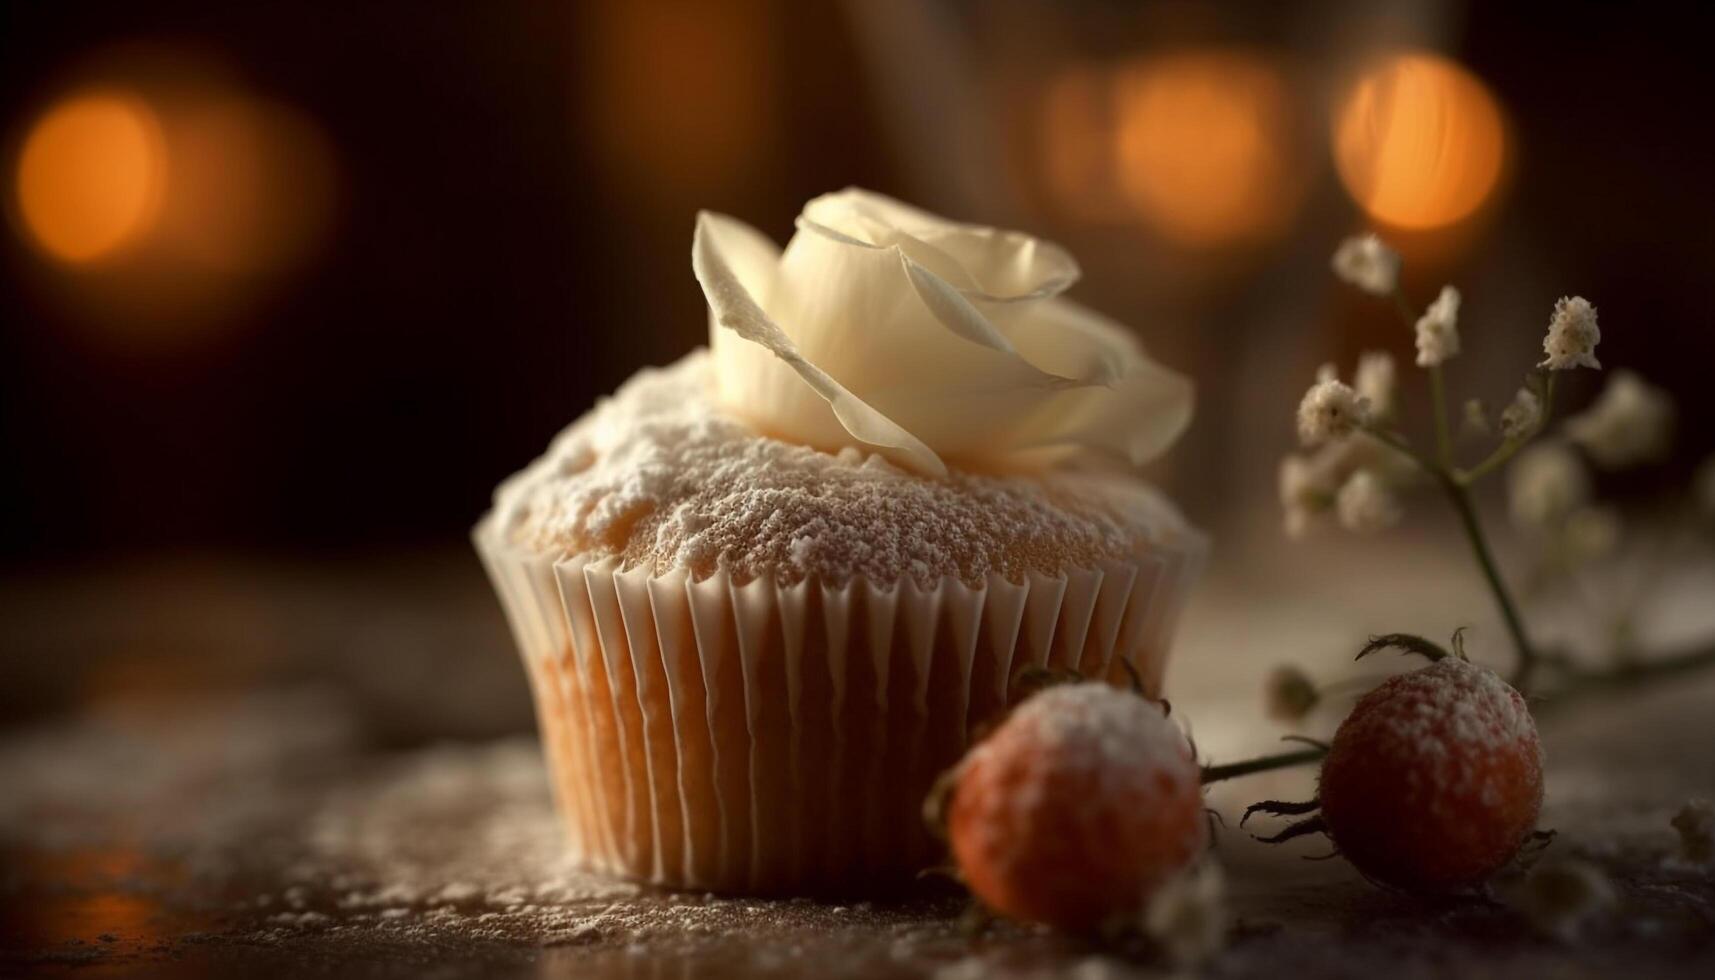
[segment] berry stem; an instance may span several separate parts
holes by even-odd
[[[1325,748],[1312,747],[1228,764],[1202,767],[1202,783],[1206,785],[1216,782],[1263,772],[1309,764],[1320,761],[1328,752]]]

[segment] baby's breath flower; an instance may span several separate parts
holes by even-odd
[[[1400,265],[1400,256],[1372,233],[1347,238],[1341,242],[1332,258],[1332,269],[1340,279],[1369,293],[1385,296],[1393,292],[1397,285]]]
[[[1402,515],[1402,509],[1397,498],[1382,480],[1369,470],[1358,470],[1342,485],[1336,498],[1336,508],[1339,521],[1346,529],[1360,533],[1371,533],[1397,524]]]
[[[1459,291],[1451,285],[1443,286],[1437,297],[1418,320],[1415,328],[1417,355],[1416,364],[1421,367],[1440,365],[1459,353],[1460,345],[1457,323],[1461,299]]]
[[[1564,534],[1564,544],[1569,557],[1575,561],[1586,562],[1605,558],[1616,550],[1621,538],[1623,525],[1617,512],[1611,508],[1586,506],[1574,511],[1567,519]]]
[[[1595,307],[1582,297],[1563,297],[1556,304],[1544,342],[1545,360],[1537,366],[1557,370],[1566,370],[1582,366],[1599,369],[1601,365],[1593,353],[1600,339]]]
[[[1211,859],[1205,859],[1162,885],[1147,905],[1143,918],[1143,930],[1175,961],[1182,964],[1200,963],[1219,952],[1225,943],[1228,921],[1225,899],[1224,877],[1219,866]]]
[[[1397,371],[1393,357],[1389,353],[1378,351],[1368,351],[1360,355],[1354,376],[1353,387],[1359,396],[1368,400],[1374,418],[1387,418],[1392,416],[1395,405]]]
[[[1682,857],[1691,863],[1702,864],[1715,860],[1715,806],[1705,799],[1692,799],[1685,804],[1670,822],[1681,838]]]
[[[1370,404],[1352,388],[1336,379],[1319,375],[1319,380],[1308,390],[1299,407],[1297,421],[1299,437],[1305,445],[1315,445],[1350,434],[1370,419]]]
[[[1302,720],[1313,710],[1320,700],[1320,695],[1312,679],[1301,669],[1292,665],[1280,665],[1271,672],[1265,684],[1265,713],[1272,719],[1286,723],[1294,723]]]
[[[1285,516],[1285,527],[1288,537],[1301,538],[1308,530],[1314,518],[1332,506],[1337,487],[1328,485],[1323,472],[1308,456],[1288,455],[1282,459],[1278,476],[1278,493]]]
[[[1575,940],[1589,922],[1615,905],[1616,895],[1612,884],[1601,869],[1587,861],[1569,858],[1545,862],[1531,870],[1513,896],[1515,906],[1542,932],[1568,942]]]
[[[1520,388],[1511,403],[1501,414],[1500,423],[1502,434],[1507,439],[1520,439],[1531,433],[1542,420],[1542,408],[1540,398],[1528,388]]]
[[[1483,435],[1488,435],[1492,431],[1485,406],[1480,398],[1471,398],[1465,402],[1463,412],[1463,421],[1466,428],[1472,432]]]
[[[1670,450],[1674,411],[1672,399],[1665,391],[1646,382],[1634,372],[1621,369],[1612,375],[1595,403],[1582,413],[1566,420],[1567,436],[1586,450],[1598,465],[1610,470],[1659,459]]]
[[[1576,454],[1560,443],[1545,443],[1529,447],[1513,461],[1507,472],[1510,514],[1515,524],[1526,529],[1542,530],[1558,526],[1588,500],[1590,492],[1589,477]]]

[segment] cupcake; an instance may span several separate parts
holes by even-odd
[[[951,222],[855,188],[809,202],[784,252],[758,231],[722,214],[698,215],[692,265],[711,307],[710,345],[665,368],[644,370],[557,436],[544,456],[501,485],[473,536],[510,621],[530,679],[555,794],[576,860],[588,868],[673,887],[762,894],[868,894],[900,886],[936,857],[920,815],[929,784],[1006,705],[1012,680],[1027,666],[1062,668],[1159,693],[1173,624],[1201,561],[1205,541],[1134,468],[1167,449],[1191,418],[1190,383],[1147,358],[1131,332],[1059,296],[1079,275],[1066,251],[1025,234]]]

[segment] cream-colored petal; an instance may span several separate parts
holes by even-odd
[[[914,470],[944,476],[945,464],[923,441],[856,395],[803,355],[794,342],[766,313],[752,291],[772,292],[766,261],[773,246],[755,230],[731,217],[705,212],[699,214],[693,246],[693,268],[711,309],[711,336],[723,402],[775,434],[831,449],[856,441]],[[840,439],[825,421],[830,411],[849,438]]]
[[[1044,371],[1092,384],[1112,385],[1120,379],[1128,362],[1144,356],[1143,346],[1128,328],[1074,301],[1059,296],[1031,306],[1024,315],[999,320],[999,328],[1022,356]]]
[[[1053,447],[1085,450],[1122,459],[1137,467],[1161,455],[1187,428],[1193,416],[1194,386],[1188,379],[1142,356],[1128,364],[1125,373],[1110,387],[1085,387],[1062,392],[1042,406],[1027,423],[1006,434],[1000,443],[1006,453]]]
[[[1081,276],[1077,262],[1061,247],[1023,233],[949,221],[885,196],[854,188],[812,199],[803,209],[801,220],[878,247],[896,247],[979,304],[1036,300],[1061,293]]]
[[[783,255],[769,312],[814,363],[828,365],[847,386],[863,390],[882,387],[915,387],[925,381],[1056,388],[1065,380],[1039,370],[1018,355],[1009,342],[966,295],[897,248],[872,245],[803,220]]]

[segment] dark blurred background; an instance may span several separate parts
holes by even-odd
[[[1682,397],[1675,459],[1615,488],[1640,497],[1684,476],[1715,444],[1704,375],[1715,356],[1709,271],[1715,267],[1715,134],[1707,120],[1715,10],[1705,5],[1520,5],[1426,2],[1260,4],[907,0],[527,3],[97,3],[62,0],[0,9],[0,111],[6,202],[0,329],[0,601],[13,621],[1,664],[18,710],[92,682],[53,679],[43,662],[107,658],[156,666],[108,669],[120,688],[173,662],[243,662],[229,641],[313,647],[348,668],[401,637],[388,608],[443,645],[495,645],[499,621],[463,541],[495,484],[638,366],[672,360],[705,338],[704,305],[687,260],[696,209],[732,212],[783,241],[803,200],[854,183],[960,218],[1025,228],[1063,241],[1086,268],[1074,295],[1137,327],[1158,355],[1200,382],[1199,422],[1155,473],[1220,540],[1226,560],[1279,542],[1273,467],[1291,441],[1290,410],[1318,363],[1383,346],[1409,365],[1412,337],[1387,308],[1333,282],[1327,257],[1342,235],[1373,226],[1406,253],[1408,289],[1424,303],[1448,280],[1465,290],[1460,388],[1503,403],[1535,356],[1554,299],[1580,292],[1601,308],[1603,362],[1629,365]],[[420,613],[470,608],[467,633]],[[1588,401],[1600,379],[1579,376],[1566,404]]]

